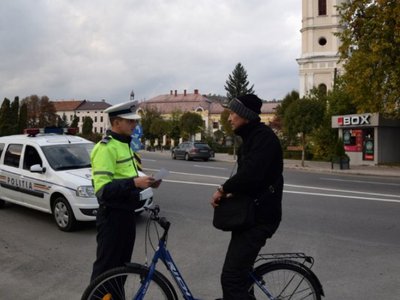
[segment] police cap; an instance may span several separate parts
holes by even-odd
[[[136,101],[127,101],[129,102],[120,103],[112,106],[104,110],[104,113],[106,113],[111,117],[119,117],[124,119],[128,119],[137,120],[141,118],[141,116],[136,112],[138,108],[138,102]]]

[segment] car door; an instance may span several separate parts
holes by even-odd
[[[14,144],[10,143],[5,145],[4,152],[4,157],[0,172],[0,177],[1,195],[2,199],[7,201],[19,203],[23,203],[24,199],[20,191],[20,187],[24,185],[24,184],[20,182],[20,170],[21,156],[23,145],[21,144]]]
[[[179,144],[177,148],[175,154],[176,152],[176,157],[179,158],[183,158],[185,154],[185,147],[186,143],[182,143],[180,144]]]
[[[49,183],[49,178],[47,178],[47,174],[50,170],[46,167],[44,163],[45,161],[44,156],[42,156],[38,146],[26,144],[23,150],[21,161],[20,172],[20,181],[25,183],[25,187],[22,191],[25,203],[37,207],[35,208],[49,209],[49,190],[51,185]],[[31,166],[38,165],[43,168],[44,166],[43,172],[31,172]]]

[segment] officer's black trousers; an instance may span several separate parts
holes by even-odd
[[[252,228],[247,230],[232,232],[231,240],[228,249],[222,271],[221,280],[224,300],[243,300],[252,299],[248,291],[250,286],[249,279],[249,273],[252,269],[256,258],[260,250],[265,244],[267,238],[271,237],[271,234],[266,225],[259,224]]]
[[[108,208],[100,208],[97,217],[97,248],[96,259],[93,265],[93,271],[91,277],[91,281],[106,271],[115,267],[122,266],[127,262],[130,262],[134,246],[136,233],[135,212],[122,209]]]

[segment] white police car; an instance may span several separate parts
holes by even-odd
[[[92,185],[91,178],[90,151],[94,148],[94,143],[83,138],[71,135],[56,133],[39,133],[39,129],[28,129],[25,135],[17,135],[0,137],[0,208],[4,207],[6,202],[10,202],[53,214],[56,223],[61,231],[70,231],[75,229],[80,221],[93,221],[97,212],[98,204]],[[136,212],[143,212],[143,206],[152,204],[153,190],[149,188],[141,192],[141,206]]]

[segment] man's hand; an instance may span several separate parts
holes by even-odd
[[[146,189],[146,188],[150,187],[156,183],[156,181],[153,177],[149,176],[143,176],[141,177],[136,177],[133,179],[134,181],[135,186],[142,189]]]
[[[213,207],[214,208],[219,205],[220,204],[218,204],[221,199],[222,196],[224,196],[224,193],[218,190],[212,195],[212,197],[210,203]]]

